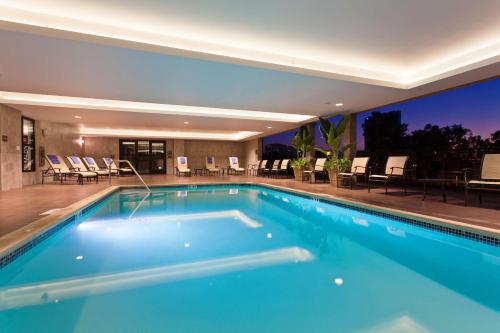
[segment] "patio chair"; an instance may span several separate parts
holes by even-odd
[[[267,174],[270,177],[273,173],[277,173],[279,167],[280,161],[281,160],[274,160],[272,166],[270,168],[266,168],[263,170],[263,174]]]
[[[101,169],[93,157],[85,156],[82,159],[84,163],[87,167],[89,171],[95,172],[100,176],[109,176],[110,174],[109,170]],[[111,175],[116,174],[119,172],[115,170],[116,171],[111,170]]]
[[[220,169],[216,167],[215,162],[215,158],[212,156],[207,156],[206,159],[206,164],[205,169],[208,174],[208,175],[213,174],[219,174],[220,176]]]
[[[248,164],[247,166],[247,170],[248,174],[252,176],[256,176],[258,173],[258,169],[261,163],[261,160],[257,160],[257,162],[253,164]]]
[[[263,175],[264,169],[266,169],[267,164],[268,160],[262,160],[259,165],[257,171],[257,175]]]
[[[61,157],[57,155],[53,154],[46,154],[45,157],[49,164],[49,168],[42,171],[42,185],[44,182],[44,178],[46,177],[58,175],[59,176],[61,184],[66,180],[68,176],[76,176],[78,184],[83,184],[83,179],[86,178],[87,180],[94,179],[98,181],[96,173],[87,172],[72,170],[70,170]]]
[[[246,170],[244,169],[246,168],[241,168],[239,165],[238,157],[229,157],[229,162],[230,166],[229,169],[236,174],[244,174]]]
[[[481,165],[480,180],[470,180],[466,182],[465,187],[465,205],[469,204],[468,203],[468,197],[469,191],[477,191],[479,195],[479,204],[482,204],[482,192],[490,191],[494,191],[496,192],[500,191],[500,154],[485,154],[482,160]]]
[[[289,159],[286,159],[282,160],[279,168],[276,173],[278,177],[282,172],[284,176],[286,176],[288,172],[288,168],[290,163],[290,160]]]
[[[103,157],[103,160],[105,164],[107,169],[110,170],[112,174],[116,174],[120,176],[123,174],[133,175],[133,171],[131,168],[127,168],[117,167],[117,166],[112,158],[108,157]]]
[[[349,181],[351,190],[353,189],[353,185],[357,182],[357,177],[360,176],[367,177],[368,164],[370,157],[357,157],[353,159],[350,172],[343,172],[338,174],[338,178],[337,187],[339,182]]]
[[[325,183],[327,180],[327,173],[325,169],[324,170],[324,165],[326,161],[326,158],[319,158],[315,160],[315,165],[313,169],[314,170],[305,170],[304,169],[303,174],[308,177],[311,183],[314,175],[314,181],[316,184],[316,179],[317,179],[316,175],[321,175]],[[306,177],[304,177],[303,181]]]
[[[177,158],[176,175],[179,176],[185,175],[186,176],[191,176],[191,171],[188,167],[187,157],[183,156],[178,156]]]
[[[385,174],[381,175],[370,175],[368,179],[368,192],[370,192],[372,182],[373,183],[383,183],[385,186],[385,194],[389,193],[388,192],[388,182],[395,180],[402,180],[404,189],[405,195],[407,191],[406,176],[406,165],[408,160],[408,156],[390,156],[387,161],[385,170]]]

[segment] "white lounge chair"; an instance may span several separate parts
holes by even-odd
[[[324,165],[326,161],[326,158],[319,158],[315,160],[315,165],[313,169],[314,170],[305,170],[303,171],[304,175],[308,175],[310,183],[313,179],[314,178],[314,182],[316,182],[316,175],[321,175],[324,181],[326,182],[327,180],[327,174],[325,168],[324,170]],[[307,178],[306,176],[302,179]]]
[[[87,167],[89,171],[94,172],[95,172],[100,176],[109,176],[110,173],[109,170],[105,170],[100,168],[93,157],[85,156],[82,159],[84,163]],[[119,173],[115,169],[114,174],[115,174]],[[111,174],[113,174],[113,170],[111,170]]]
[[[484,154],[481,165],[480,180],[470,180],[466,182],[465,189],[465,205],[469,204],[468,203],[468,197],[469,191],[478,191],[479,195],[479,203],[482,204],[482,191],[500,191],[500,154]]]
[[[67,156],[66,158],[70,164],[72,169],[79,172],[90,172],[95,174],[98,176],[105,176],[109,175],[109,172],[108,172],[89,170],[80,158],[81,157],[75,156]]]
[[[366,179],[368,168],[368,164],[370,157],[357,157],[353,159],[350,172],[342,172],[338,174],[338,183],[343,181],[348,180],[350,184],[350,189],[353,190],[353,184],[356,183],[358,176],[362,176]]]
[[[176,175],[180,176],[182,175],[191,176],[191,171],[188,167],[187,157],[183,156],[182,156],[177,157]]]
[[[368,181],[368,192],[370,192],[371,187],[371,183],[383,183],[385,186],[385,194],[389,193],[388,192],[388,183],[393,180],[402,180],[405,194],[407,192],[406,177],[406,165],[408,160],[408,156],[390,156],[387,161],[385,170],[385,174],[381,175],[370,175]]]
[[[244,174],[246,170],[245,169],[245,168],[240,167],[239,164],[238,157],[229,157],[230,169],[233,172],[237,174]]]
[[[103,157],[103,160],[105,164],[107,169],[110,170],[112,174],[122,175],[123,174],[127,174],[131,175],[133,174],[133,170],[130,168],[122,168],[117,167],[117,166],[112,158],[108,157]]]
[[[70,170],[61,157],[57,155],[53,154],[46,154],[45,157],[49,164],[49,169],[42,171],[42,185],[44,182],[44,178],[46,177],[58,175],[61,183],[66,180],[68,176],[76,176],[78,184],[83,184],[83,179],[85,178],[88,180],[95,179],[97,183],[98,179],[97,174],[92,172],[79,171],[75,170]]]
[[[220,169],[216,167],[215,160],[216,159],[212,156],[207,156],[206,159],[206,163],[205,168],[208,175],[213,174],[219,174],[220,176]]]

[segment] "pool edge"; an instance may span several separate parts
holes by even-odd
[[[33,247],[28,245],[48,233],[55,229],[65,222],[73,219],[82,213],[82,211],[91,207],[110,195],[121,189],[121,186],[113,186],[102,190],[70,205],[54,213],[38,219],[22,227],[0,237],[0,269],[7,264],[5,262],[11,257],[17,257],[16,252],[26,247]]]

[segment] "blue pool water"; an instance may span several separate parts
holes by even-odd
[[[161,188],[145,199],[143,191],[125,190],[111,195],[82,216],[0,270],[0,332],[94,332],[193,332],[241,333],[252,332],[325,332],[416,333],[439,332],[467,333],[500,332],[500,248],[451,235],[443,234],[393,220],[261,187],[236,185],[195,188]]]

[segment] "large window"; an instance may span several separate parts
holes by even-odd
[[[22,117],[22,172],[30,172],[35,171],[36,166],[35,159],[35,121],[28,118]]]
[[[263,151],[262,156],[263,160],[288,159],[296,158],[296,151],[292,145],[293,138],[297,130],[295,129],[264,137],[262,143],[263,147]]]
[[[500,152],[500,79],[494,79],[419,98],[364,112],[358,115],[358,128],[357,147],[360,153],[371,156],[371,162],[382,167],[388,155],[402,154],[409,155],[419,177],[436,176],[445,176],[451,172],[467,169],[478,170],[482,155],[487,152]]]

